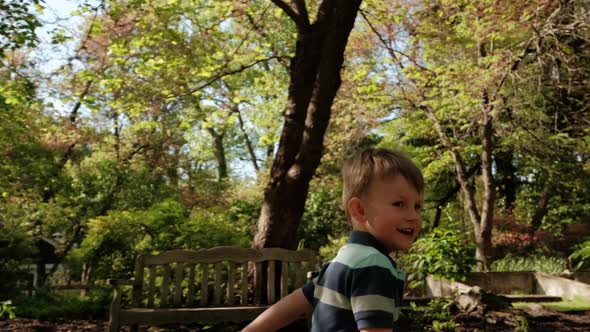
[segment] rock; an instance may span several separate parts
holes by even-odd
[[[463,313],[481,315],[487,310],[499,310],[511,307],[510,306],[510,301],[505,297],[496,295],[486,291],[477,286],[475,286],[470,288],[467,292],[462,293],[457,296],[454,301],[458,309]]]
[[[497,322],[497,320],[496,319],[491,317],[487,317],[486,320],[487,323],[492,324],[496,324]]]
[[[535,318],[542,317],[548,318],[551,317],[557,316],[557,314],[551,310],[547,310],[543,305],[536,303],[530,303],[524,310],[528,315]]]

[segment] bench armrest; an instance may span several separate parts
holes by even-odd
[[[133,280],[125,279],[107,279],[107,283],[111,285],[112,286],[118,286],[129,285],[133,285]]]

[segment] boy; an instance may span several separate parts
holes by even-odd
[[[342,173],[344,186],[342,204],[353,227],[348,243],[340,249],[336,257],[322,268],[320,275],[300,289],[295,291],[268,309],[242,331],[255,332],[275,331],[313,310],[311,332],[351,331],[372,332],[392,332],[400,311],[405,274],[388,255],[395,251],[405,251],[409,249],[421,231],[420,211],[423,201],[424,180],[420,171],[412,161],[397,152],[384,149],[367,149],[345,162]]]

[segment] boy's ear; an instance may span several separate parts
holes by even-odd
[[[351,197],[353,198],[350,198],[347,204],[347,209],[350,216],[352,220],[361,223],[365,220],[365,213],[361,198],[355,197]]]

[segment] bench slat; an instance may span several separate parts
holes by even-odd
[[[160,296],[161,294],[160,303],[160,307],[163,308],[167,308],[169,303],[168,299],[169,295],[169,287],[171,276],[171,269],[170,265],[167,264],[163,266],[163,272],[161,288]]]
[[[269,307],[267,306],[250,306],[246,307],[230,307],[208,308],[191,308],[147,309],[135,309],[121,310],[120,316],[121,324],[137,323],[141,325],[155,325],[181,323],[188,324],[197,322],[202,323],[214,323],[235,321],[236,322],[253,320]]]
[[[215,265],[214,287],[214,293],[213,304],[216,305],[220,305],[221,303],[221,287],[222,279],[221,281],[222,263],[217,262]]]
[[[133,288],[132,303],[133,307],[138,308],[142,307],[141,299],[142,301],[142,292],[144,273],[144,266],[145,256],[139,255],[136,260],[135,271],[134,275],[135,275],[134,283]]]
[[[248,290],[248,280],[247,282],[248,274],[248,263],[246,262],[242,264],[241,279],[241,297],[240,302],[243,306],[247,304]]]
[[[157,255],[150,256],[146,256],[144,262],[145,266],[156,265],[161,265],[178,261],[186,263],[215,263],[220,261],[245,262],[243,261],[259,262],[271,260],[275,260],[288,262],[315,261],[315,254],[312,250],[306,249],[298,251],[294,251],[281,248],[266,248],[258,250],[251,248],[227,247],[215,247],[217,248],[194,250],[176,250],[163,252]]]
[[[263,263],[259,262],[257,264],[256,262],[255,279],[255,283],[254,287],[255,291],[255,303],[256,305],[260,305],[262,301],[262,287],[264,287],[264,285],[262,285],[262,275],[263,271],[262,267]]]
[[[155,289],[156,271],[157,267],[155,266],[149,266],[149,273],[148,292],[147,305],[149,308],[153,308],[154,306]]]
[[[275,289],[276,281],[275,283],[276,277],[276,262],[274,261],[269,261],[268,264],[267,285],[267,303],[272,305],[275,301]]]
[[[180,262],[176,262],[175,275],[175,281],[174,283],[175,287],[175,291],[173,301],[174,306],[176,307],[180,306],[182,297],[182,281],[184,277],[184,264]]]
[[[235,283],[235,263],[231,262],[229,262],[227,284],[227,299],[228,305],[232,305],[232,307],[235,303],[234,291]]]
[[[287,296],[288,292],[288,263],[286,262],[281,262],[281,286],[280,284],[281,289],[281,293],[280,297],[283,298]]]
[[[188,267],[189,268],[188,285],[187,304],[188,306],[192,306],[195,302],[195,264],[189,264]]]
[[[206,306],[208,302],[208,264],[204,263],[205,264],[201,264],[202,273],[201,280],[201,298],[200,303],[202,306]]]

